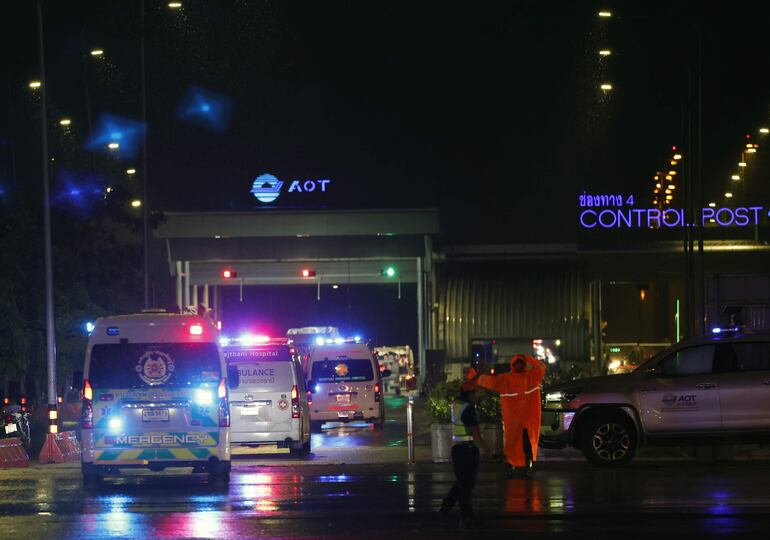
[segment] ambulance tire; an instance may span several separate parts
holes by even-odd
[[[99,488],[103,484],[104,478],[103,474],[99,467],[88,463],[82,463],[82,479],[84,488],[92,490]]]
[[[230,479],[230,462],[220,462],[210,466],[209,472],[209,480],[212,485],[216,487],[225,487],[229,485]]]
[[[597,415],[588,419],[584,425],[580,427],[580,447],[585,458],[594,465],[609,468],[618,467],[628,464],[634,456],[638,445],[636,432],[632,423],[629,419],[623,417],[621,413]]]
[[[303,458],[308,456],[310,452],[310,441],[303,443],[297,447],[293,448],[291,453],[295,456],[299,457],[303,457]]]

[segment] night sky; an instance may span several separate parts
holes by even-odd
[[[688,72],[697,66],[698,25],[702,28],[704,200],[725,192],[746,132],[754,133],[768,118],[769,79],[766,15],[761,3],[717,2],[707,9],[698,2],[294,2],[185,0],[183,10],[170,10],[165,2],[146,0],[146,40],[150,205],[153,210],[248,210],[258,206],[249,192],[253,178],[268,171],[283,180],[331,179],[329,193],[282,199],[283,207],[440,207],[447,240],[461,242],[574,241],[579,192],[624,192],[649,199],[652,174],[664,164],[672,143],[687,149]],[[84,148],[104,113],[140,121],[139,1],[43,2],[52,155],[77,175],[94,173],[116,183],[128,166],[141,166],[127,145],[111,157],[90,155]],[[0,110],[0,184],[5,194],[40,182],[39,126],[34,116],[39,105],[26,83],[39,76],[35,2],[14,0],[3,3],[2,106]],[[180,108],[194,90],[215,97],[217,112],[228,112],[207,123],[180,116]],[[747,195],[768,203],[767,161],[760,151],[747,182]],[[602,23],[595,13],[606,6],[618,16]],[[57,122],[63,116],[73,119],[68,133],[61,133]],[[606,61],[599,61],[598,49],[607,46],[615,53]],[[606,96],[596,88],[607,79],[616,89]],[[53,190],[62,179],[62,166],[53,172]],[[87,53],[98,46],[106,53],[96,60]],[[88,130],[87,101],[95,127]]]

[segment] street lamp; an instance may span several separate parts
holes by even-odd
[[[131,201],[131,205],[133,208],[137,208],[141,207],[141,201],[137,199]]]
[[[111,142],[106,146],[111,150],[118,150],[120,146],[119,143],[115,142]]]
[[[94,49],[90,51],[90,55],[95,57],[99,57],[103,55],[104,54],[104,50],[102,49]]]
[[[181,9],[182,7],[182,3],[180,2],[169,2],[168,5],[169,8],[174,9]]]
[[[608,83],[604,83],[600,85],[600,89],[603,91],[608,92],[606,91],[611,91],[613,88],[612,84]]]
[[[136,173],[136,169],[134,168],[130,168],[126,170],[126,174],[130,176],[132,176]]]
[[[67,118],[64,118],[59,121],[59,123],[60,125],[66,127],[71,125],[71,119]]]
[[[30,89],[37,89],[41,87],[42,85],[41,81],[36,80],[34,81],[30,81],[28,85]]]
[[[723,195],[727,198],[732,198],[733,196],[734,195],[730,192],[727,192]]]
[[[734,174],[731,176],[731,180],[736,181],[740,180],[740,176],[738,174]]]
[[[770,129],[766,127],[763,127],[759,129],[759,132],[763,134],[767,134],[770,133]]]
[[[611,50],[607,49],[603,49],[599,51],[599,55],[605,57],[609,56],[612,54]]]
[[[598,12],[598,17],[603,18],[610,18],[612,17],[612,13],[608,10],[602,10]]]

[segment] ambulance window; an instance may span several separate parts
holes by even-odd
[[[361,381],[370,381],[374,379],[374,373],[372,367],[372,360],[368,359],[355,359],[344,358],[340,359],[326,359],[322,361],[317,361],[313,363],[312,368],[311,379],[316,382]]]
[[[199,384],[204,382],[217,383],[221,376],[218,349],[215,343],[173,343],[147,344],[131,343],[129,344],[104,344],[94,345],[91,354],[88,378],[93,388],[128,388],[170,386],[185,386]]]

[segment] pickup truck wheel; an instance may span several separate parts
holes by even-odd
[[[587,424],[581,428],[581,449],[586,459],[594,465],[605,467],[615,467],[624,465],[631,461],[637,448],[637,437],[632,423],[618,415],[602,415],[588,420]]]

